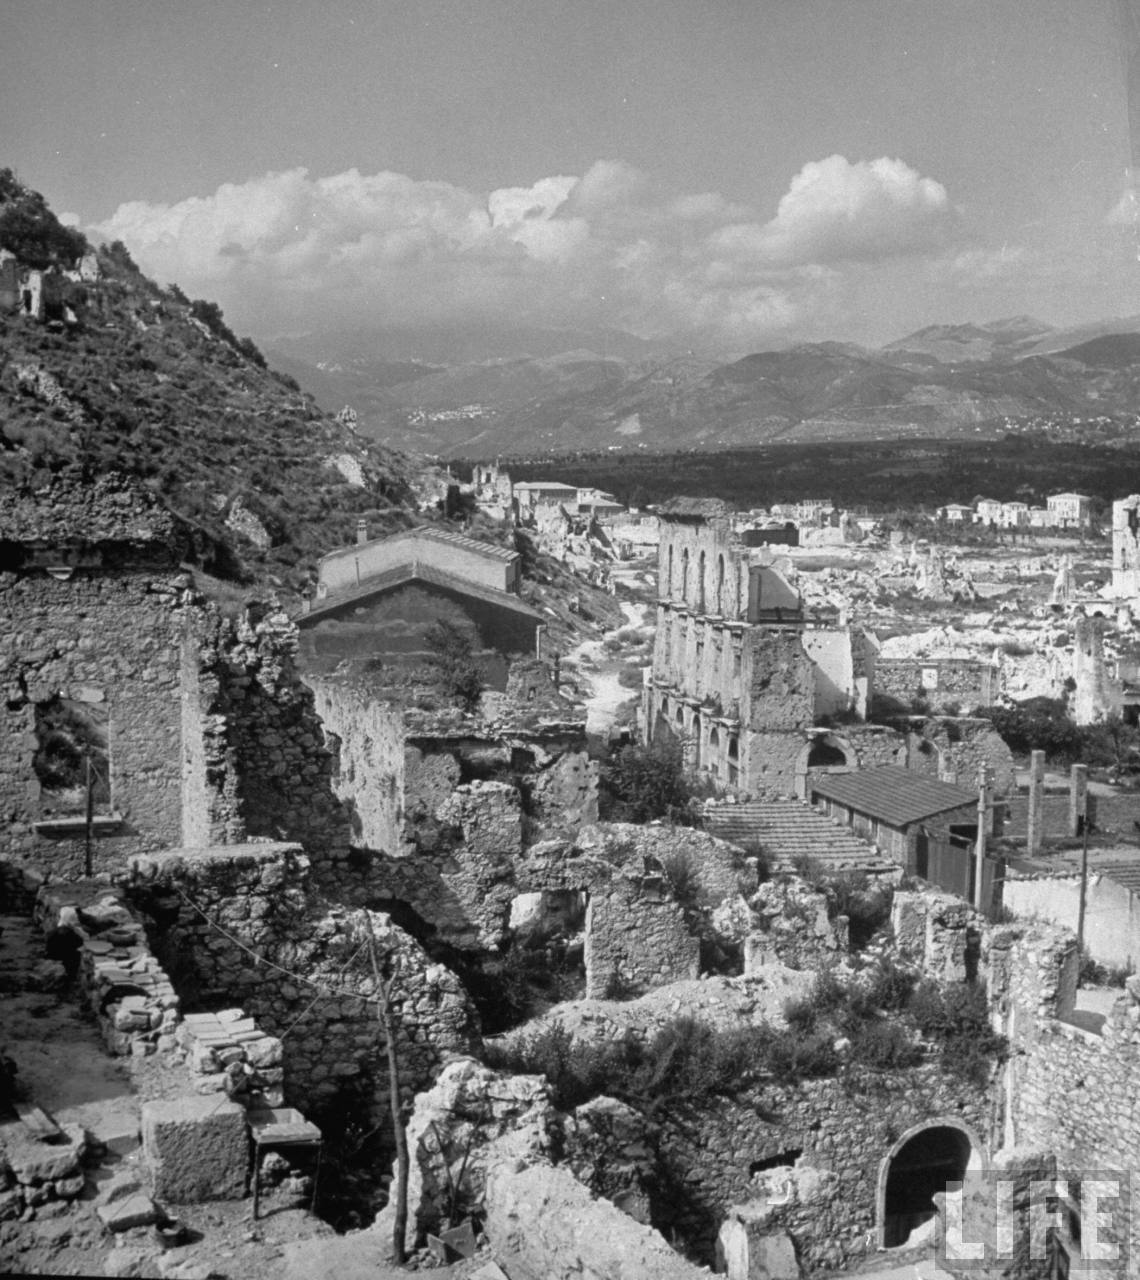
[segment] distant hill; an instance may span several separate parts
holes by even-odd
[[[1059,357],[1078,361],[1087,366],[1108,369],[1123,369],[1140,364],[1140,333],[1114,333],[1095,338],[1075,346],[1069,347],[1057,353]]]
[[[171,510],[202,532],[201,547],[211,547],[205,567],[217,574],[293,586],[304,582],[315,559],[331,546],[351,540],[357,518],[365,515],[375,531],[407,523],[414,468],[407,459],[362,437],[324,411],[286,374],[272,372],[253,343],[231,334],[218,307],[157,286],[139,272],[121,244],[85,258],[85,280],[67,271],[88,248],[80,235],[61,227],[42,200],[0,169],[0,248],[47,269],[58,299],[55,311],[41,320],[21,314],[11,297],[0,309],[0,491],[12,496],[42,488],[54,477],[82,484],[107,471],[119,471],[143,483]]]
[[[1030,317],[1017,316],[988,323],[931,326],[873,351],[851,343],[821,342],[753,353],[731,360],[663,352],[633,338],[550,330],[489,332],[481,350],[499,352],[493,357],[447,359],[441,346],[390,337],[392,346],[359,354],[373,339],[352,338],[345,362],[329,357],[338,339],[312,335],[289,348],[323,354],[318,366],[308,366],[298,353],[285,366],[330,409],[349,402],[359,414],[362,431],[390,446],[447,457],[603,450],[631,452],[748,447],[773,442],[840,442],[920,438],[997,438],[1010,429],[1009,422],[1124,416],[1117,436],[1130,441],[1140,400],[1140,371],[1130,357],[1132,336],[1140,333],[1140,319],[1061,330]],[[416,362],[398,363],[413,350],[440,362],[419,372]],[[1111,442],[1112,428],[1097,427],[1098,443]]]

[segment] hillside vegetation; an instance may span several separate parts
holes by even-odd
[[[949,502],[970,502],[977,495],[1042,504],[1047,494],[1075,490],[1107,500],[1140,491],[1140,462],[1130,453],[1109,447],[1047,442],[1023,436],[983,441],[925,440],[812,444],[781,443],[764,448],[621,455],[605,452],[559,456],[502,458],[514,480],[552,480],[600,488],[633,505],[641,506],[681,494],[724,498],[733,506],[744,509],[813,496],[830,497],[842,508],[867,508],[878,511],[924,507],[930,511]],[[458,465],[460,475],[471,464]]]
[[[67,307],[46,323],[0,308],[0,489],[25,494],[58,477],[84,483],[107,471],[121,471],[142,481],[173,512],[205,532],[218,550],[207,568],[227,576],[299,586],[308,579],[315,557],[352,539],[357,517],[366,516],[373,534],[408,523],[411,467],[405,458],[359,437],[351,428],[318,408],[290,377],[271,372],[254,344],[231,333],[215,303],[188,300],[176,286],[161,287],[141,274],[121,243],[98,249],[96,280],[58,279]],[[0,249],[8,249],[25,266],[69,269],[88,248],[81,234],[61,225],[39,195],[18,185],[8,170],[0,170]]]

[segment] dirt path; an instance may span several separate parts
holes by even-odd
[[[650,606],[623,600],[621,607],[624,618],[622,626],[607,632],[602,637],[585,641],[567,656],[577,664],[581,683],[586,687],[587,732],[604,736],[617,720],[620,708],[639,695],[637,690],[623,686],[620,682],[620,671],[627,661],[619,654],[608,653],[604,643],[618,631],[631,627],[648,636],[652,630]]]

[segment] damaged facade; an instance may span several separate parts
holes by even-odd
[[[866,723],[876,686],[877,643],[873,636],[854,625],[816,626],[806,616],[800,596],[778,571],[731,535],[725,505],[715,500],[675,499],[661,510],[657,637],[652,672],[643,697],[643,721],[649,734],[671,733],[683,741],[689,762],[722,788],[746,798],[809,797],[812,779],[833,770],[913,763],[908,737],[894,728]],[[956,744],[929,745],[928,754],[951,782],[965,770],[966,758]],[[912,733],[922,737],[933,722],[917,720]]]

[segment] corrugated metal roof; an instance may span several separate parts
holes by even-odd
[[[829,799],[897,828],[976,802],[976,795],[964,789],[892,764],[872,769],[833,774],[812,781],[813,794]]]

